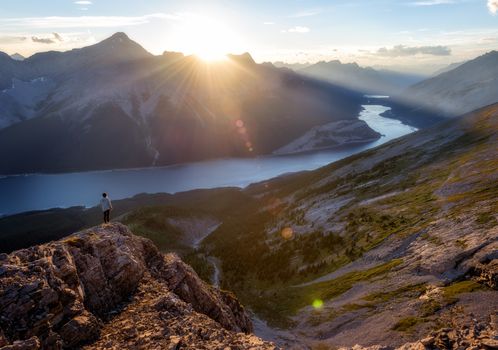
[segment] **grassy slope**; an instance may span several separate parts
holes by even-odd
[[[496,180],[498,161],[495,156],[498,106],[493,106],[463,120],[442,125],[417,146],[418,139],[426,137],[422,132],[352,157],[315,171],[282,179],[249,188],[248,193],[259,196],[262,206],[267,205],[266,210],[240,214],[234,221],[227,221],[207,239],[207,246],[223,261],[224,287],[234,289],[243,301],[276,325],[289,325],[289,317],[303,306],[310,305],[316,297],[332,298],[338,293],[323,293],[323,288],[333,290],[339,284],[344,292],[351,286],[340,277],[325,287],[319,283],[296,290],[290,286],[311,280],[359,258],[366,253],[391,238],[402,238],[423,232],[422,238],[436,245],[446,243],[465,245],[463,241],[443,242],[425,232],[440,219],[457,220],[472,208],[476,217],[473,223],[477,229],[487,229],[496,225],[498,189]],[[351,199],[328,219],[326,225],[318,227],[308,220],[309,209],[323,201],[338,199],[347,196]],[[283,227],[290,227],[301,233],[289,241],[278,236]],[[372,202],[364,202],[373,198],[381,198]],[[392,195],[381,199],[384,194]]]

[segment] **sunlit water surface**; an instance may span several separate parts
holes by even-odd
[[[390,108],[380,105],[364,105],[359,118],[367,122],[369,126],[383,135],[381,139],[371,143],[283,156],[265,156],[248,159],[237,158],[213,160],[154,168],[55,174],[40,174],[0,177],[0,215],[8,215],[20,212],[58,207],[85,206],[90,207],[96,205],[102,192],[108,192],[113,200],[130,197],[140,193],[154,193],[165,192],[172,193],[194,189],[233,186],[244,187],[252,183],[262,181],[286,173],[315,169],[348,156],[379,145],[417,130],[416,128],[403,124],[397,120],[385,118],[379,115]],[[382,97],[371,97],[371,100],[377,99]]]

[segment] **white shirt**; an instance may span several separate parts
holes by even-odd
[[[111,201],[107,196],[106,198],[102,198],[100,202],[101,207],[103,212],[108,210],[112,209],[112,206]]]

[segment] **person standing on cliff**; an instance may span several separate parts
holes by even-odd
[[[102,196],[103,197],[100,202],[101,208],[103,212],[104,216],[104,224],[109,223],[110,221],[110,211],[113,209],[111,201],[108,196],[107,193],[103,193]]]

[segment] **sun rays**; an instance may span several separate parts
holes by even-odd
[[[215,18],[192,14],[184,17],[186,18],[175,28],[173,37],[176,42],[176,46],[183,52],[195,55],[203,60],[210,62],[217,61],[222,61],[227,59],[227,54],[238,52],[244,45],[230,26]]]

